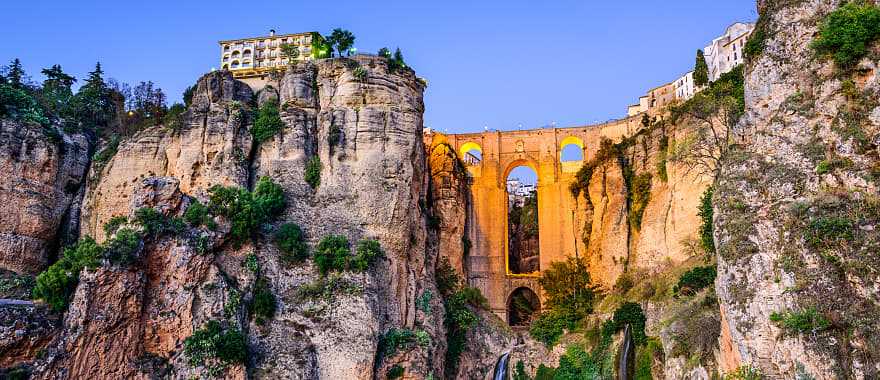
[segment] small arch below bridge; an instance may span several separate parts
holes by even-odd
[[[511,292],[507,300],[507,321],[510,326],[520,326],[522,327],[529,326],[531,323],[540,313],[541,308],[539,296],[531,289],[527,287],[518,287]]]

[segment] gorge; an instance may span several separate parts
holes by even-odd
[[[179,118],[120,137],[110,134],[121,115],[106,118],[93,127],[36,121],[20,108],[0,114],[0,229],[0,377],[44,379],[276,379],[712,379],[868,379],[880,377],[880,258],[880,197],[877,185],[880,174],[880,8],[873,2],[759,0],[757,29],[748,42],[746,62],[702,88],[692,99],[611,122],[577,127],[453,134],[423,128],[425,82],[412,69],[384,56],[359,55],[293,63],[258,92],[223,69],[199,77]],[[511,270],[507,178],[515,166],[527,166],[537,173],[537,271]],[[821,50],[833,26],[865,29],[862,53],[845,63],[838,52]],[[581,161],[563,161],[562,150],[574,144],[583,154]]]

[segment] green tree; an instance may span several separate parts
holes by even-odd
[[[46,78],[43,83],[42,90],[42,97],[46,108],[53,116],[58,117],[65,113],[73,95],[71,87],[76,81],[76,78],[63,72],[60,65],[55,64],[51,68],[43,69],[41,72]]]
[[[103,72],[100,62],[95,65],[95,70],[89,73],[87,78],[82,86],[74,98],[74,109],[73,114],[80,126],[88,129],[95,130],[108,125],[112,119],[116,111],[116,106],[113,101],[111,90],[103,78]]]
[[[314,59],[321,59],[325,58],[332,57],[333,53],[333,44],[318,33],[312,33],[312,39],[311,54]]]
[[[336,49],[340,57],[344,52],[346,56],[350,55],[350,50],[354,43],[355,37],[352,32],[339,28],[335,28],[331,33],[328,39],[331,43]]]
[[[192,85],[192,86],[187,87],[184,91],[182,95],[184,103],[184,104],[188,109],[192,103],[193,97],[196,89],[196,85]]]
[[[24,71],[21,63],[19,59],[17,57],[11,61],[9,66],[7,66],[5,70],[6,72],[5,79],[8,84],[15,88],[19,88],[20,89],[24,87],[27,81],[27,77]]]
[[[295,61],[300,55],[299,49],[295,46],[290,44],[285,43],[280,46],[280,50],[282,57],[288,58],[288,65],[294,65]]]
[[[709,80],[708,66],[706,62],[703,50],[699,49],[696,54],[696,60],[693,77],[695,86],[703,86],[708,84]]]

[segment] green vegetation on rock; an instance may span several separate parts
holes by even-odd
[[[261,177],[253,192],[240,188],[215,185],[209,189],[210,199],[208,207],[212,214],[226,217],[231,223],[230,235],[233,243],[239,245],[251,238],[258,232],[263,224],[271,222],[283,211],[285,204],[283,189],[268,177]]]
[[[184,340],[184,353],[191,365],[207,367],[210,373],[216,375],[225,370],[228,365],[243,364],[248,360],[248,349],[245,335],[238,329],[232,326],[224,328],[217,320],[210,320],[202,328],[195,330],[191,336]]]
[[[274,236],[275,243],[283,255],[281,257],[285,263],[292,264],[300,263],[309,257],[308,247],[305,242],[304,235],[300,227],[293,223],[285,223],[280,226]]]
[[[361,272],[365,271],[378,259],[384,256],[384,253],[378,241],[365,239],[366,240],[360,240],[357,245],[356,254],[351,259],[349,266],[350,270]]]
[[[347,237],[340,235],[330,235],[323,238],[319,243],[314,252],[314,261],[320,273],[324,275],[331,271],[344,271],[347,267],[351,254],[349,241]]]
[[[98,244],[90,237],[85,237],[74,245],[64,249],[62,256],[57,262],[48,267],[46,271],[39,274],[36,279],[36,284],[32,292],[34,298],[44,300],[54,311],[61,311],[66,308],[79,280],[80,271],[87,268],[96,268],[100,265],[100,261],[104,254],[104,248]]]
[[[321,162],[319,156],[312,156],[307,162],[305,168],[304,179],[314,190],[320,185],[321,177]]]
[[[715,265],[696,267],[682,274],[673,290],[676,295],[692,296],[697,292],[713,284],[716,277],[716,268]]]
[[[808,307],[801,310],[792,311],[772,312],[769,318],[772,322],[776,323],[790,332],[799,333],[807,333],[820,331],[829,328],[831,325],[830,321],[823,315],[817,311],[816,307]]]
[[[846,3],[836,10],[827,15],[820,27],[818,36],[811,45],[818,55],[832,57],[838,66],[845,69],[851,68],[868,53],[870,48],[880,37],[880,7],[866,1],[852,1]]]
[[[262,143],[276,135],[283,127],[283,123],[280,116],[278,101],[273,99],[266,102],[258,109],[254,123],[250,131],[257,143]]]

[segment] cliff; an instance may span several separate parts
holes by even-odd
[[[752,366],[769,378],[876,378],[880,372],[878,285],[877,175],[880,117],[877,43],[867,46],[867,54],[849,68],[837,64],[826,55],[819,55],[812,45],[825,18],[843,2],[840,1],[759,1],[761,49],[746,67],[745,86],[746,114],[739,126],[743,141],[733,148],[721,171],[713,201],[717,215],[714,228],[718,255],[718,295],[735,358],[730,365]]]

